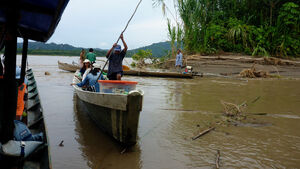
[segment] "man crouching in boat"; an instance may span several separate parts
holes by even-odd
[[[90,71],[90,72],[82,82],[75,84],[77,83],[71,83],[71,85],[77,85],[79,87],[85,87],[86,90],[90,91],[99,92],[99,83],[97,82],[98,78],[99,74],[100,76],[100,72],[101,66],[99,64],[95,63],[93,68],[94,69]],[[102,77],[102,73],[100,79],[101,80],[105,80],[103,76]]]
[[[122,62],[126,54],[128,48],[126,42],[124,41],[123,34],[122,35],[121,33],[120,38],[122,41],[125,49],[121,50],[121,46],[116,43],[113,46],[107,53],[106,56],[108,58],[109,62],[108,72],[107,76],[109,79],[110,80],[121,80],[121,78],[123,74]],[[114,50],[114,51],[111,55],[112,50]]]

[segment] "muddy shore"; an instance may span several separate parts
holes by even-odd
[[[212,56],[190,55],[184,57],[183,65],[185,66],[187,65],[193,67],[193,71],[199,74],[203,74],[203,76],[224,76],[235,77],[239,75],[239,73],[245,69],[250,69],[254,65],[256,70],[259,70],[267,72],[271,75],[278,76],[282,78],[300,78],[300,60],[298,59],[291,60],[274,58],[270,57],[271,58],[257,58],[249,56],[244,55],[240,55],[224,54],[225,55]],[[160,65],[160,67],[164,69],[168,69],[171,71],[179,71],[174,68],[175,63],[175,59],[171,59]],[[181,71],[185,70],[183,68]]]

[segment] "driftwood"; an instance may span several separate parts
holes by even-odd
[[[241,115],[243,113],[244,109],[247,105],[246,103],[247,103],[246,101],[239,105],[234,104],[232,103],[226,102],[221,100],[221,104],[223,105],[225,113],[225,115],[229,116],[233,116],[231,117]]]
[[[255,68],[255,64],[253,64],[253,66],[249,69],[245,69],[240,72],[239,76],[246,78],[257,78],[261,77],[265,78],[270,77],[269,72],[264,71],[260,70],[258,72]]]
[[[124,154],[127,150],[127,147],[125,147],[120,153],[120,154]]]
[[[287,65],[300,66],[300,62],[298,61],[289,60],[276,58],[272,57],[268,57],[256,58],[244,56],[207,56],[195,55],[191,55],[187,57],[187,60],[213,60],[211,61],[220,60],[237,61],[243,63],[254,63],[264,65]]]
[[[65,141],[63,139],[59,144],[60,147],[63,147],[64,146],[63,142]]]
[[[210,128],[205,130],[197,135],[193,137],[192,136],[192,140],[195,140],[202,136],[206,134],[212,130],[216,129],[214,128],[216,127],[212,127]]]
[[[220,159],[220,150],[217,150],[216,161],[216,169],[219,169],[220,167],[219,163]]]

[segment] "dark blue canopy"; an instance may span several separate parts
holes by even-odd
[[[15,7],[18,11],[19,18],[17,22],[18,28],[18,36],[38,41],[46,42],[52,35],[55,29],[59,22],[63,12],[69,1],[70,0],[16,0],[14,4],[18,7]],[[0,31],[4,26],[8,17],[7,13],[7,9],[11,8],[11,6],[7,5],[0,4]],[[15,0],[11,0],[9,1],[13,1]]]

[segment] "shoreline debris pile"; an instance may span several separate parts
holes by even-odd
[[[240,76],[244,78],[266,78],[271,77],[269,73],[270,72],[268,72],[262,70],[258,70],[258,72],[255,68],[255,64],[249,69],[245,69],[240,72],[239,76]]]

